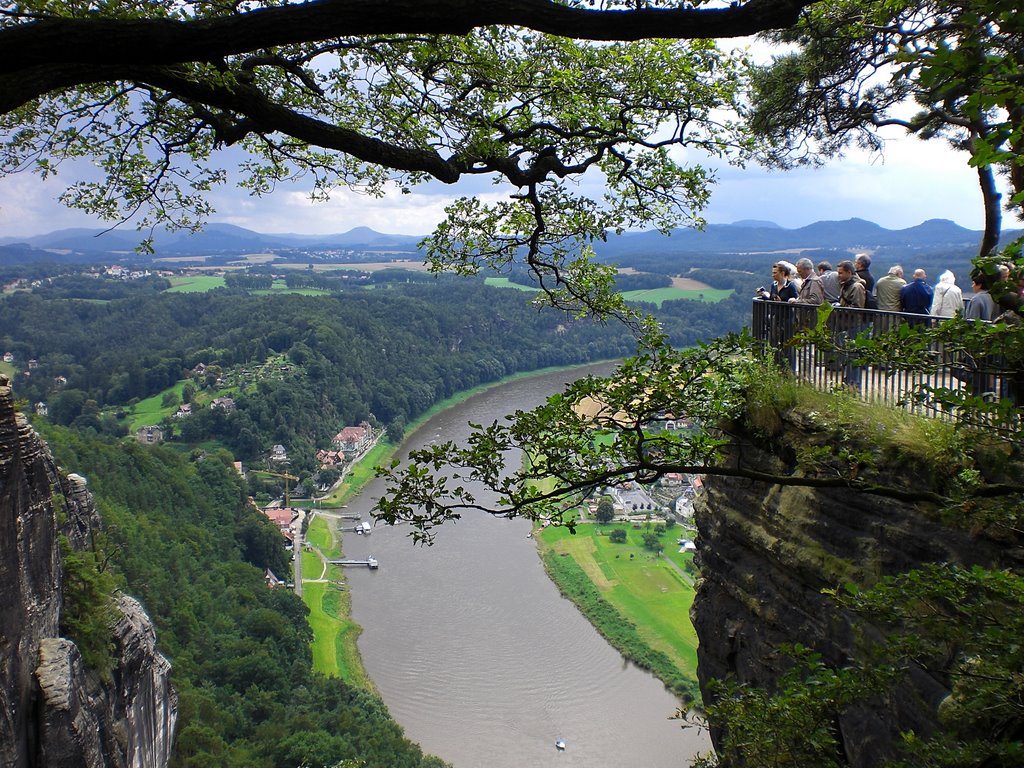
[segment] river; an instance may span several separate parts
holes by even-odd
[[[681,768],[697,753],[710,750],[707,734],[671,718],[679,704],[656,678],[623,659],[560,594],[544,572],[526,521],[499,519],[472,512],[457,523],[442,526],[432,547],[413,546],[407,527],[377,528],[368,536],[345,535],[345,556],[358,559],[372,553],[380,562],[379,571],[349,568],[354,618],[364,629],[358,644],[365,665],[392,714],[413,741],[459,768],[520,768],[524,766]],[[409,448],[449,439],[464,440],[470,421],[487,424],[517,409],[532,408],[574,376],[611,370],[605,366],[542,375],[505,384],[477,395],[429,420],[407,440]],[[349,506],[349,512],[367,513],[384,488],[375,480]],[[554,749],[557,737],[567,742],[564,753]]]

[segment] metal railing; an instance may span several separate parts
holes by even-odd
[[[843,307],[834,307],[824,326],[831,338],[828,344],[819,345],[795,338],[798,333],[817,326],[819,308],[815,306],[754,299],[752,303],[752,334],[765,344],[765,354],[773,357],[777,364],[792,371],[797,378],[823,390],[845,389],[864,400],[908,408],[913,411],[933,415],[946,415],[911,395],[926,386],[932,389],[944,388],[992,399],[1008,397],[1017,400],[1013,376],[1009,375],[1001,360],[991,356],[978,361],[968,356],[949,354],[939,347],[929,350],[935,362],[925,372],[898,370],[887,366],[866,364],[849,345],[858,335],[867,334],[873,336],[896,329],[902,324],[933,327],[945,319],[915,314]]]

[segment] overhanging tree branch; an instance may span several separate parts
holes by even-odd
[[[716,38],[739,37],[793,25],[802,10],[816,0],[750,0],[719,8],[693,7],[685,3],[673,8],[645,8],[633,10],[595,10],[586,5],[545,0],[317,0],[305,3],[267,8],[215,18],[201,18],[185,21],[168,19],[44,18],[0,30],[0,75],[49,64],[115,64],[128,61],[148,65],[164,65],[189,61],[207,61],[255,50],[355,35],[418,33],[463,35],[476,28],[492,25],[510,25],[577,40],[638,40],[648,38]]]

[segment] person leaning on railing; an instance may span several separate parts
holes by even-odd
[[[755,293],[756,298],[772,301],[787,301],[797,295],[797,288],[790,279],[789,266],[787,262],[778,262],[772,265],[772,276],[773,280],[771,288],[759,287]]]
[[[963,312],[963,305],[962,290],[955,284],[955,275],[949,269],[940,274],[939,281],[933,289],[933,298],[930,311],[933,317],[951,318],[958,312]]]
[[[824,260],[817,263],[817,272],[822,281],[826,301],[833,304],[839,300],[839,292],[838,273],[834,271],[830,262]]]
[[[773,264],[772,269],[773,282],[770,290],[760,286],[755,293],[755,298],[769,302],[786,302],[798,296],[798,286],[790,279],[795,276],[796,269],[786,261],[780,261]],[[792,313],[779,309],[769,309],[764,313],[765,337],[774,349],[775,361],[782,366],[784,361],[782,346],[792,335]]]
[[[983,271],[976,269],[971,273],[972,285],[974,293],[970,300],[965,313],[965,318],[971,320],[981,320],[988,321],[992,320],[996,313],[995,303],[989,292],[992,282],[991,277]]]
[[[852,261],[844,260],[836,267],[839,281],[839,296],[838,307],[851,307],[861,309],[865,308],[866,292],[866,284],[855,272]]]
[[[920,315],[929,315],[933,299],[934,290],[926,281],[927,276],[925,270],[918,268],[913,275],[913,281],[904,286],[900,292],[900,299],[902,306],[902,312]]]
[[[866,289],[864,280],[856,274],[853,263],[847,259],[837,265],[840,288],[838,307],[861,309],[865,308]],[[836,343],[841,349],[845,347],[848,340],[857,336],[866,326],[862,313],[845,313],[837,319]],[[839,360],[842,368],[843,382],[848,388],[860,390],[862,367],[855,364],[854,354],[841,350]]]
[[[903,268],[899,265],[894,265],[889,269],[887,274],[876,281],[875,290],[878,310],[890,312],[900,312],[902,308],[900,297],[900,292],[906,285]]]
[[[808,307],[819,306],[825,302],[825,291],[820,277],[815,273],[814,266],[810,259],[802,258],[796,262],[795,269],[801,280],[797,295],[788,299],[788,303]],[[810,309],[798,310],[794,308],[786,313],[785,341],[789,340],[797,331],[813,325],[814,314]],[[781,353],[781,357],[785,359],[791,370],[796,370],[796,352],[793,347],[787,345]]]
[[[996,312],[996,305],[989,291],[993,282],[992,277],[980,269],[976,269],[971,272],[972,286],[974,293],[967,306],[964,317],[968,320],[983,321],[988,322],[994,319]],[[988,356],[974,357],[965,354],[962,362],[969,375],[969,381],[973,394],[989,399],[996,397],[996,381],[990,370],[993,360]]]
[[[815,274],[813,264],[810,259],[802,258],[796,262],[796,269],[802,281],[796,297],[790,298],[788,303],[804,304],[817,306],[825,302],[825,292],[821,278]]]

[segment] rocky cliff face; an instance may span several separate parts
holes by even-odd
[[[771,689],[787,662],[779,646],[801,644],[820,653],[825,661],[840,667],[858,655],[856,639],[877,631],[858,617],[841,612],[821,590],[853,582],[868,586],[886,575],[905,572],[930,561],[1020,568],[1024,561],[1020,542],[995,541],[985,535],[943,526],[915,505],[844,490],[821,490],[773,485],[736,478],[707,477],[706,493],[696,507],[699,532],[698,560],[703,579],[692,610],[699,639],[699,678],[707,699],[709,680],[727,678]],[[938,704],[950,693],[941,680],[919,669],[912,671],[907,685],[889,698],[846,711],[836,723],[849,765],[867,768],[892,755],[900,733],[911,729],[923,736],[935,731]],[[786,452],[749,440],[742,442],[732,458],[743,466],[775,473],[790,472]],[[793,414],[775,445],[798,446],[816,440],[814,424]],[[908,488],[922,479],[912,474],[903,479]]]
[[[103,682],[85,667],[75,643],[58,635],[62,602],[58,534],[63,533],[75,547],[85,546],[99,520],[84,478],[61,475],[46,446],[20,414],[16,414],[7,380],[0,376],[0,765],[16,768],[42,766],[49,768],[149,767],[166,765],[169,758],[178,702],[169,681],[169,662],[156,652],[154,627],[140,605],[130,597],[118,596],[118,619],[112,631],[117,666],[110,682]]]

